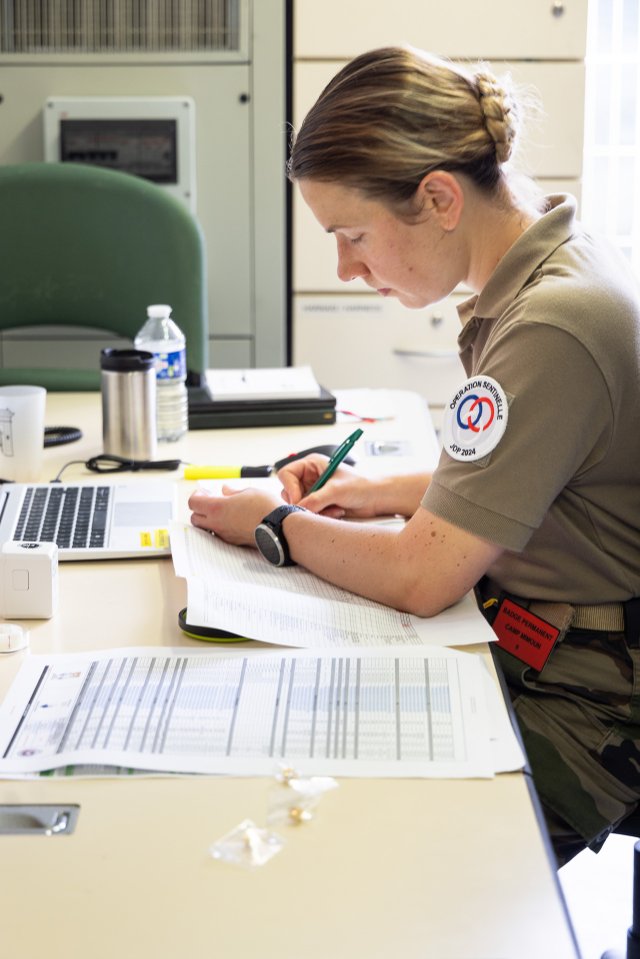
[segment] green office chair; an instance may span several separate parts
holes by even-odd
[[[195,219],[180,203],[153,184],[131,175],[74,163],[33,163],[0,168],[0,331],[39,326],[61,326],[99,329],[132,340],[146,319],[146,307],[153,303],[168,303],[186,339],[189,382],[197,384],[207,365],[207,293],[203,234]],[[94,390],[100,387],[100,350],[97,342],[95,363],[90,370],[0,367],[0,384],[34,383],[52,390]]]

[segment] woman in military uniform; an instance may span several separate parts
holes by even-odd
[[[509,173],[522,113],[512,92],[485,68],[464,68],[408,48],[386,48],[356,57],[330,82],[306,118],[293,143],[289,172],[322,228],[335,236],[340,279],[360,277],[373,289],[417,310],[443,298],[461,283],[474,292],[460,311],[461,380],[446,409],[441,460],[433,473],[369,480],[342,466],[320,490],[310,493],[327,460],[313,455],[281,470],[284,503],[266,492],[227,490],[224,496],[192,495],[193,523],[237,544],[254,545],[254,529],[267,515],[283,558],[351,591],[420,616],[434,616],[473,588],[498,637],[498,650],[560,865],[586,845],[598,849],[612,828],[635,809],[640,795],[640,655],[638,598],[640,593],[640,314],[637,285],[618,253],[580,227],[571,196],[536,197]],[[408,517],[403,529],[341,521],[396,513]]]

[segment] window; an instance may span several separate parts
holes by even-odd
[[[589,0],[589,13],[587,45],[584,180],[582,219],[590,228],[605,235],[625,254],[640,277],[640,5],[637,0]]]

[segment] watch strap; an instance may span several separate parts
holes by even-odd
[[[282,526],[284,519],[293,512],[305,512],[304,508],[300,506],[289,504],[284,504],[275,509],[265,516],[259,526],[265,526],[270,529],[280,545],[284,559],[280,565],[286,566],[297,565],[291,558],[288,545]],[[259,542],[257,547],[261,548]]]

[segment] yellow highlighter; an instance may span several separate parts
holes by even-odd
[[[235,466],[231,465],[207,466],[187,465],[184,469],[184,480],[220,479],[245,478],[268,477],[273,473],[273,467],[268,465],[260,466]]]

